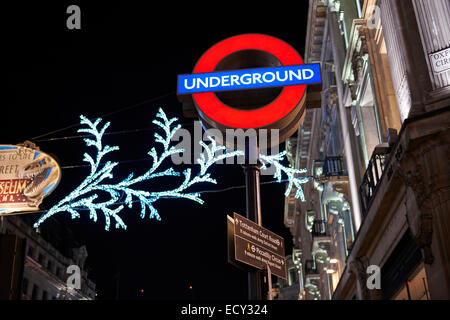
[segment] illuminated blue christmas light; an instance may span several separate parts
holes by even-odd
[[[134,178],[134,173],[130,173],[127,178],[117,183],[105,183],[105,181],[113,179],[113,170],[119,162],[108,161],[102,164],[101,160],[109,153],[120,149],[118,146],[103,146],[102,141],[103,135],[111,123],[107,122],[99,131],[98,126],[102,120],[98,119],[93,123],[84,116],[80,116],[80,124],[88,126],[77,131],[88,133],[95,139],[85,138],[85,142],[88,147],[94,146],[97,152],[94,158],[85,152],[83,161],[90,163],[90,173],[79,186],[39,218],[34,225],[35,228],[39,227],[45,220],[57,213],[64,212],[70,213],[72,219],[80,217],[80,211],[89,210],[89,218],[96,222],[100,211],[103,215],[105,220],[105,230],[109,230],[111,222],[114,219],[116,228],[126,229],[126,225],[119,215],[124,207],[132,208],[134,202],[139,202],[141,206],[141,218],[145,217],[147,210],[149,211],[149,218],[162,219],[153,204],[161,198],[184,198],[204,204],[199,192],[187,192],[186,190],[196,184],[203,182],[217,184],[207,171],[213,164],[224,159],[243,155],[243,151],[234,151],[228,150],[223,146],[217,145],[214,139],[208,137],[211,143],[207,146],[203,141],[199,141],[205,151],[197,161],[200,166],[200,173],[194,176],[189,168],[180,173],[172,168],[162,171],[158,171],[162,163],[171,155],[184,152],[183,148],[176,148],[170,144],[172,138],[181,125],[171,126],[176,122],[177,118],[168,119],[162,109],[159,110],[153,123],[160,127],[164,133],[162,137],[158,132],[154,134],[155,142],[161,144],[163,149],[159,155],[154,146],[148,153],[152,160],[152,164],[149,170],[140,176]],[[297,178],[297,174],[305,173],[307,170],[299,170],[285,167],[280,163],[284,158],[286,151],[272,156],[260,155],[260,159],[263,164],[262,170],[266,169],[267,164],[274,165],[276,170],[274,178],[281,182],[283,172],[287,177],[289,181],[286,192],[287,197],[294,185],[297,189],[296,197],[305,202],[301,184],[308,182],[308,178]],[[152,192],[134,189],[135,184],[156,178],[167,177],[176,177],[184,175],[184,181],[177,187],[171,190],[156,191]],[[108,200],[95,202],[102,193],[109,196]],[[125,200],[120,202],[124,194]]]
[[[150,192],[133,188],[135,184],[152,179],[167,176],[181,176],[172,167],[164,171],[157,171],[163,161],[173,154],[185,151],[170,146],[170,140],[181,125],[170,128],[177,118],[168,119],[161,108],[157,114],[158,120],[152,121],[164,130],[164,137],[155,132],[155,142],[162,144],[163,148],[162,153],[158,155],[156,149],[152,148],[148,154],[152,159],[152,167],[141,176],[134,177],[134,173],[129,174],[127,178],[118,183],[112,184],[103,183],[105,179],[113,179],[112,169],[119,163],[109,161],[101,165],[101,161],[106,154],[119,149],[117,146],[112,147],[102,145],[102,137],[109,125],[109,121],[99,131],[97,127],[102,119],[98,119],[93,123],[82,115],[80,123],[89,126],[77,131],[89,133],[96,139],[83,139],[88,147],[94,146],[97,153],[95,159],[88,153],[84,153],[84,160],[90,164],[91,172],[78,187],[39,218],[33,227],[37,227],[54,214],[61,212],[69,212],[72,218],[80,217],[80,210],[90,210],[89,218],[96,222],[99,210],[103,213],[105,220],[105,229],[109,230],[112,218],[115,222],[115,227],[126,229],[126,225],[118,214],[125,206],[131,209],[134,202],[141,202],[141,217],[144,218],[148,209],[150,218],[160,219],[158,212],[152,204],[160,198],[187,198],[202,203],[198,193],[186,193],[185,189],[198,182],[211,182],[209,175],[197,176],[192,179],[190,170],[184,170],[185,181],[178,187],[173,190]],[[110,199],[103,202],[94,202],[102,191],[109,194]],[[119,202],[122,194],[126,196],[123,203]],[[88,196],[91,192],[93,195]]]
[[[287,176],[288,184],[285,193],[286,198],[290,193],[294,185],[296,189],[295,199],[299,199],[303,202],[306,202],[301,185],[307,183],[310,179],[307,177],[299,177],[296,175],[307,173],[307,169],[296,169],[285,166],[281,164],[287,152],[284,151],[275,155],[268,155],[260,154],[259,159],[262,164],[261,170],[267,170],[268,165],[274,165],[275,169],[274,178],[281,183],[283,177],[283,173]],[[203,154],[200,155],[200,159],[198,161],[201,166],[201,173],[205,173],[209,166],[217,162],[230,157],[240,156],[244,156],[244,151],[233,151],[223,146],[217,146],[215,140],[208,136],[208,138],[211,142],[211,148],[207,147],[203,141],[200,141],[200,145],[205,149],[209,160],[206,161]],[[215,153],[219,151],[222,152],[217,155]]]
[[[301,198],[299,199],[303,202],[306,202],[304,195],[301,185],[307,183],[309,179],[308,177],[296,177],[296,175],[307,173],[307,169],[296,169],[284,166],[280,163],[284,158],[287,152],[284,151],[276,155],[267,156],[267,155],[260,154],[260,159],[263,164],[262,170],[266,169],[266,164],[270,164],[275,166],[276,172],[275,170],[274,178],[278,180],[278,182],[282,182],[282,172],[287,176],[288,184],[285,193],[286,198],[290,193],[294,185],[297,190],[295,195],[295,199]]]

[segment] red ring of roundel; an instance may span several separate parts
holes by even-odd
[[[225,126],[236,128],[255,128],[267,126],[278,121],[290,113],[299,103],[305,92],[306,85],[296,85],[294,86],[285,86],[278,98],[263,108],[247,111],[237,110],[229,107],[220,101],[213,92],[199,93],[192,94],[196,104],[204,114],[212,120]],[[263,50],[275,56],[280,61],[283,66],[304,64],[301,57],[290,45],[276,38],[270,36],[258,34],[245,34],[232,37],[219,42],[204,53],[195,66],[193,73],[200,73],[213,72],[217,64],[224,58],[230,54],[239,51],[249,49]]]

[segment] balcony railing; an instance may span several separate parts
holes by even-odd
[[[369,161],[367,169],[363,177],[362,182],[360,186],[360,195],[363,215],[365,216],[377,189],[384,171],[386,162],[389,155],[388,149],[384,149],[377,150],[376,148]]]
[[[324,221],[322,220],[314,220],[313,224],[312,233],[313,237],[319,237],[326,236],[327,234],[326,229],[326,225]]]
[[[347,172],[344,167],[344,163],[343,158],[342,156],[329,156],[325,158],[325,159],[323,167],[323,175],[327,177],[332,176],[346,176]]]

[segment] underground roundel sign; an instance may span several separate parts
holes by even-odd
[[[279,142],[284,141],[296,131],[304,118],[305,108],[306,84],[321,83],[320,64],[304,64],[299,54],[288,44],[274,37],[260,34],[243,34],[226,39],[218,43],[205,52],[195,66],[192,74],[179,75],[177,93],[181,101],[192,101],[205,128],[217,128],[223,132],[227,129],[279,129]]]

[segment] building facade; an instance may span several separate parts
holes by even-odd
[[[285,224],[291,231],[298,260],[299,299],[450,299],[450,219],[449,215],[450,165],[450,141],[450,0],[310,0],[304,63],[321,63],[323,81],[319,108],[310,108],[296,137],[287,142],[291,165],[309,170],[311,179],[304,187],[306,203],[294,199],[295,189],[285,202]]]
[[[294,250],[293,255],[286,255],[286,263],[287,279],[279,278],[277,282],[274,286],[273,293],[273,299],[278,300],[298,300],[302,298],[299,295],[302,280],[300,276],[301,272],[299,269],[300,266],[298,258],[298,250]]]
[[[25,220],[18,216],[3,217],[0,230],[0,241],[3,248],[1,265],[3,266],[1,276],[3,286],[11,288],[2,294],[2,299],[37,300],[95,300],[95,283],[88,278],[88,272],[85,262],[87,255],[86,247],[72,248],[71,243],[62,245],[68,249],[63,252],[59,250],[28,224]],[[79,271],[78,283],[74,275]]]

